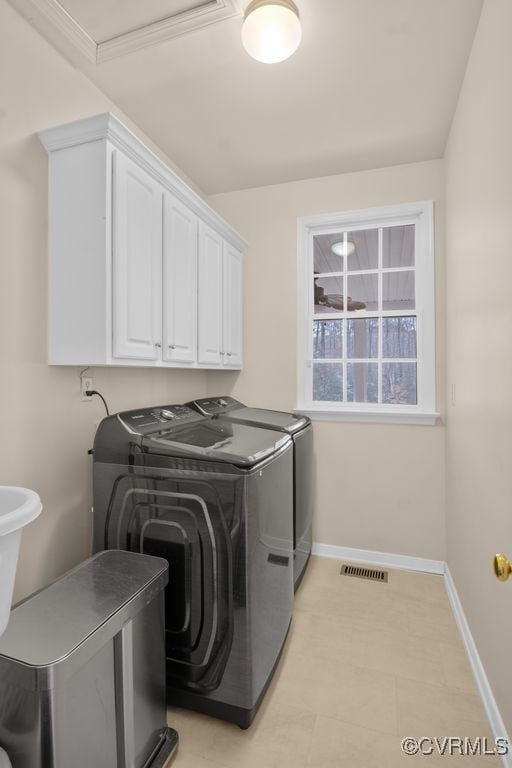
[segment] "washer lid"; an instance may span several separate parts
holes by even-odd
[[[215,396],[217,397],[201,398],[186,404],[205,416],[220,416],[237,422],[286,432],[292,434],[306,427],[311,422],[308,417],[287,412],[249,407],[229,396]]]
[[[304,428],[310,421],[308,417],[279,411],[241,406],[240,408],[233,409],[229,411],[229,419],[237,421],[241,423],[259,425],[266,428],[274,429],[292,434]]]
[[[181,428],[162,431],[154,435],[143,438],[143,450],[151,453],[224,462],[241,467],[249,468],[266,459],[291,441],[289,435],[280,432],[232,422],[222,418],[209,419],[205,418],[196,423],[184,424]]]

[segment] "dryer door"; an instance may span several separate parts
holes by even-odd
[[[167,674],[169,683],[197,691],[213,690],[219,685],[231,646],[233,628],[232,609],[232,549],[230,536],[217,492],[209,483],[195,480],[126,475],[118,479],[111,502],[107,534],[108,547],[135,551],[165,558],[169,563],[169,582],[165,596]]]

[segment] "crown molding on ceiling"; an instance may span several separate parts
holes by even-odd
[[[97,44],[65,9],[55,0],[8,0],[13,7],[17,10],[40,32],[53,44],[76,63],[97,63]]]
[[[193,9],[163,19],[102,42],[96,42],[57,0],[9,0],[10,4],[14,7],[54,45],[76,63],[98,64],[189,33],[227,19],[241,16],[245,3],[241,0],[206,0]]]
[[[191,32],[221,21],[242,15],[241,6],[237,0],[213,0],[196,8],[139,28],[99,44],[97,52],[97,63],[105,61]]]

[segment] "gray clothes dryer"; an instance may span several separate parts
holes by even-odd
[[[221,417],[229,421],[283,432],[290,435],[293,441],[294,508],[293,515],[294,541],[294,588],[297,589],[305,572],[310,557],[312,544],[313,492],[312,482],[313,436],[311,421],[307,416],[272,410],[248,407],[228,396],[197,399],[186,404],[202,414],[212,417]]]
[[[125,549],[164,557],[169,563],[169,583],[165,595],[167,702],[229,720],[245,728],[252,722],[278,661],[288,630],[293,607],[292,442],[288,435],[219,419],[214,421],[183,405],[169,405],[121,413],[105,418],[99,426],[94,443],[94,549]]]

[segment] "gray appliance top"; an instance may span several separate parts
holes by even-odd
[[[219,396],[199,399],[186,404],[204,415],[213,416],[221,416],[231,421],[262,427],[292,434],[306,427],[310,422],[308,417],[285,412],[266,409],[249,407],[228,396]]]
[[[160,432],[150,437],[146,436],[144,440],[144,447],[147,452],[224,462],[243,468],[249,468],[267,459],[291,442],[289,435],[280,432],[232,422],[221,418],[213,420],[205,418],[201,421],[166,432]]]
[[[250,468],[270,457],[291,442],[289,435],[277,430],[264,429],[255,424],[238,423],[221,417],[212,419],[187,406],[181,405],[166,405],[121,413],[103,420],[102,426],[116,418],[127,434],[140,437],[140,446],[143,453],[197,459],[227,463],[245,469]]]
[[[97,554],[45,588],[31,596],[13,608],[9,623],[4,634],[0,638],[0,658],[9,658],[33,667],[48,667],[68,657],[101,627],[121,612],[127,613],[123,620],[131,619],[129,605],[138,594],[143,593],[159,579],[163,590],[167,579],[168,564],[164,559],[123,551],[109,550]]]

